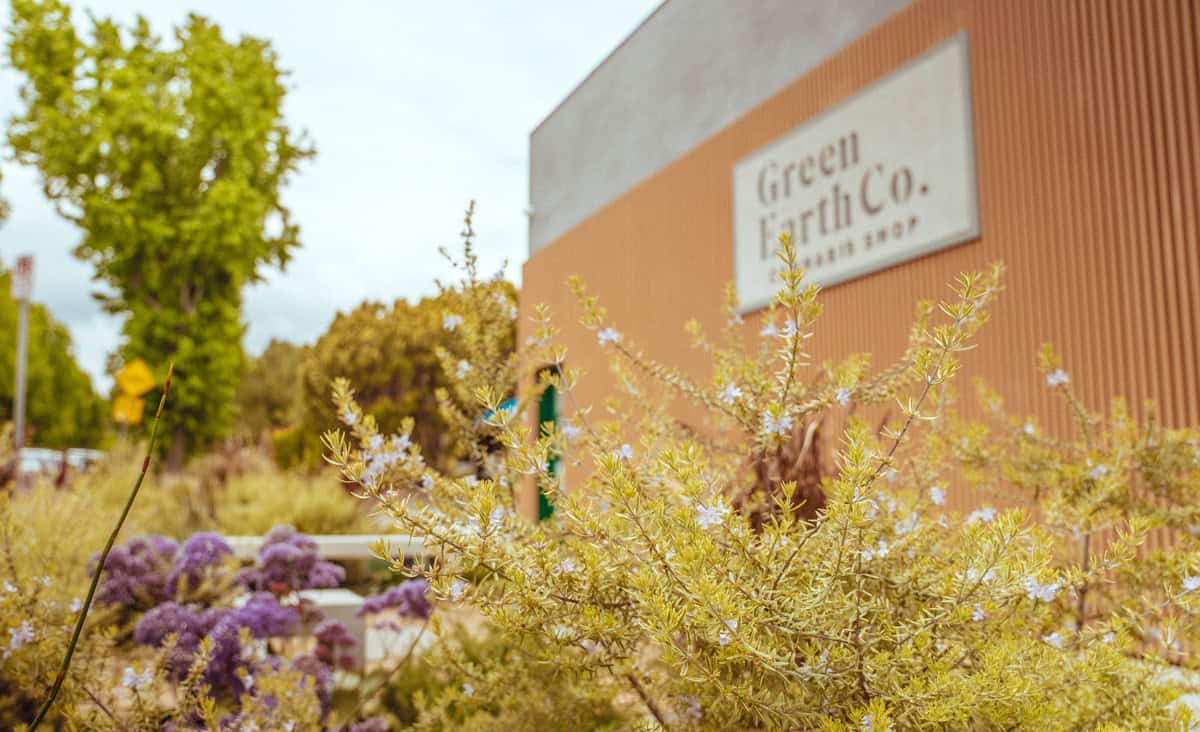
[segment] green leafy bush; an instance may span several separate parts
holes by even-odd
[[[1045,441],[1043,452],[982,437],[982,428],[958,423],[944,412],[947,388],[1000,291],[1000,268],[961,277],[947,303],[921,306],[903,359],[879,370],[862,354],[826,367],[811,367],[803,350],[820,313],[817,287],[805,285],[791,241],[784,237],[780,254],[782,287],[756,340],[746,335],[730,296],[727,347],[691,328],[714,370],[708,385],[646,358],[605,319],[605,312],[577,281],[584,323],[611,352],[621,391],[598,414],[574,403],[580,372],[569,367],[545,308],[536,309],[533,343],[520,362],[500,356],[491,327],[506,315],[478,291],[474,262],[465,262],[459,340],[442,360],[456,394],[473,396],[486,421],[452,405],[442,413],[453,430],[490,438],[507,449],[475,457],[476,474],[454,479],[427,466],[406,425],[389,435],[358,405],[348,382],[335,382],[334,401],[347,432],[326,435],[331,459],[404,530],[419,536],[437,559],[424,573],[439,598],[477,608],[518,653],[470,667],[469,689],[432,699],[422,718],[426,728],[453,728],[462,721],[566,729],[601,727],[606,721],[572,715],[578,707],[534,704],[528,682],[549,670],[568,681],[573,699],[604,699],[633,723],[676,729],[1176,729],[1188,712],[1171,704],[1180,689],[1162,673],[1161,657],[1182,660],[1179,639],[1193,637],[1200,562],[1187,541],[1148,561],[1138,554],[1153,526],[1195,526],[1193,493],[1200,475],[1193,432],[1134,429],[1118,415],[1102,438],[1086,415],[1083,443]],[[832,412],[888,401],[899,404],[899,417],[878,432],[854,417],[836,444],[834,468],[818,482],[824,507],[811,511],[814,495],[783,474],[761,469]],[[551,458],[562,453],[591,475],[573,492],[551,491],[557,509],[552,520],[534,525],[514,515],[520,487],[558,485]],[[1023,509],[998,510],[985,504],[963,517],[945,509],[946,493],[990,471],[1003,492],[1034,489]],[[558,428],[537,424],[531,413],[541,386],[558,388],[571,412]],[[682,427],[671,415],[671,397],[707,407],[715,427],[702,433]],[[553,364],[513,410],[500,409],[510,377],[523,363],[521,378],[533,383],[533,368]],[[1062,389],[1065,374],[1047,357],[1048,388]],[[1161,656],[1143,644],[1152,626],[1166,643]],[[734,500],[756,493],[754,512],[734,510]],[[1156,508],[1168,493],[1176,506]],[[1147,500],[1131,501],[1147,485]]]

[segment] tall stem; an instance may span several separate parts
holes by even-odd
[[[167,376],[156,412],[148,445],[141,469],[119,517],[101,553],[92,577],[90,586],[77,620],[59,671],[48,696],[30,725],[31,732],[35,731],[43,720],[57,697],[64,682],[91,606],[108,556],[130,511],[147,474],[153,452],[157,442],[160,420],[170,388],[173,366],[173,362],[168,368]]]

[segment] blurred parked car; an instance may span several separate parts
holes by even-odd
[[[20,450],[18,473],[20,477],[41,475],[62,476],[64,472],[64,457],[66,462],[66,472],[82,472],[100,459],[103,455],[102,451],[82,448],[69,448],[65,450],[31,447],[25,447]]]

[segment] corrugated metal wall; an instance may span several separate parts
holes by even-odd
[[[1185,0],[920,0],[535,255],[525,266],[523,302],[551,304],[574,363],[590,372],[580,396],[587,403],[609,393],[611,383],[595,341],[577,325],[577,313],[563,283],[571,272],[583,275],[625,333],[656,358],[683,366],[694,360],[681,324],[694,316],[711,329],[719,328],[719,292],[732,277],[732,166],[739,159],[962,29],[969,33],[982,238],[827,290],[822,297],[826,309],[812,346],[820,358],[870,350],[883,364],[901,353],[916,299],[944,297],[955,274],[1000,259],[1008,265],[1007,291],[975,350],[967,356],[959,388],[971,402],[968,378],[982,376],[1001,392],[1014,412],[1035,414],[1054,431],[1067,429],[1067,417],[1036,370],[1036,349],[1043,340],[1056,342],[1080,395],[1094,407],[1105,407],[1111,395],[1156,399],[1168,424],[1200,424],[1200,188],[1200,2]]]

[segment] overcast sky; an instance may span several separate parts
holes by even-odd
[[[291,126],[308,130],[319,156],[303,166],[284,196],[301,225],[302,245],[287,269],[245,292],[246,348],[257,354],[272,337],[311,343],[336,315],[366,299],[416,298],[434,292],[433,279],[449,273],[435,250],[439,244],[455,245],[462,210],[469,199],[477,199],[476,229],[481,260],[489,272],[508,259],[507,275],[518,282],[527,247],[528,134],[657,5],[659,0],[607,0],[599,4],[555,0],[396,1],[174,0],[94,0],[77,5],[126,23],[142,11],[163,37],[193,9],[221,24],[227,35],[248,34],[271,40],[291,78],[286,114]],[[42,195],[35,172],[5,160],[0,191],[14,209],[0,230],[0,257],[9,268],[16,253],[36,254],[35,297],[71,328],[79,360],[101,390],[108,390],[105,357],[118,345],[119,321],[100,312],[92,300],[91,266],[70,257],[80,233],[57,217]],[[0,115],[6,121],[17,110],[19,76],[7,67],[0,72]]]

